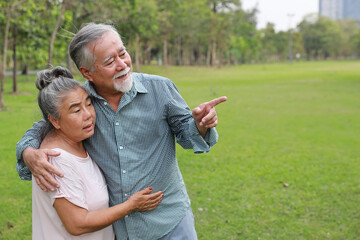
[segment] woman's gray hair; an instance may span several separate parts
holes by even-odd
[[[71,72],[67,69],[59,66],[52,69],[48,69],[40,71],[37,75],[36,86],[39,90],[38,97],[38,104],[42,112],[43,117],[46,122],[45,126],[41,130],[40,134],[43,139],[46,135],[53,127],[48,118],[48,116],[59,119],[60,117],[59,110],[61,106],[61,102],[66,94],[70,91],[74,90],[79,87],[83,88],[81,84],[77,81],[73,79]]]
[[[105,24],[88,23],[82,28],[79,31],[72,39],[69,45],[69,52],[72,59],[76,65],[79,70],[81,66],[86,68],[89,70],[93,71],[93,65],[96,60],[92,52],[88,51],[87,45],[103,37],[103,35],[109,31],[111,31],[117,35],[121,38],[115,27]]]

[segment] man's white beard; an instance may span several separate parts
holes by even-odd
[[[128,68],[123,71],[129,72],[129,76],[124,80],[120,82],[117,82],[115,78],[114,83],[114,87],[116,90],[124,93],[130,91],[132,87],[133,82],[131,73],[130,72],[130,68]]]

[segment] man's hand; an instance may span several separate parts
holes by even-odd
[[[52,175],[53,173],[60,177],[63,177],[63,173],[62,173],[47,161],[49,156],[58,156],[61,154],[53,150],[45,149],[36,149],[31,147],[27,147],[23,152],[23,158],[26,165],[28,166],[40,188],[44,191],[50,190],[53,191],[60,186],[59,184]]]
[[[197,127],[202,137],[205,137],[207,129],[209,128],[216,127],[217,125],[217,115],[215,110],[215,106],[227,100],[227,96],[223,96],[201,104],[197,107],[193,109],[192,114],[193,117],[195,121]]]

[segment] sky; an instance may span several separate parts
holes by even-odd
[[[285,31],[291,28],[295,28],[297,24],[301,22],[304,16],[310,13],[317,13],[319,8],[319,0],[241,0],[243,9],[248,10],[254,8],[256,5],[259,11],[257,15],[258,29],[264,28],[268,22],[275,23],[275,31]]]

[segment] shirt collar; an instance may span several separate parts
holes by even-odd
[[[138,73],[132,73],[133,81],[133,86],[131,91],[134,90],[137,92],[141,93],[145,93],[149,92],[147,90],[140,80],[141,77],[142,79],[142,75]]]
[[[148,92],[144,85],[142,84],[140,80],[141,76],[139,73],[132,73],[133,81],[133,85],[130,91],[124,94],[129,94],[132,96],[137,94],[135,93],[146,93]],[[97,94],[94,87],[94,83],[91,82],[87,80],[84,84],[85,89],[87,90],[90,96],[103,99],[100,95]]]

